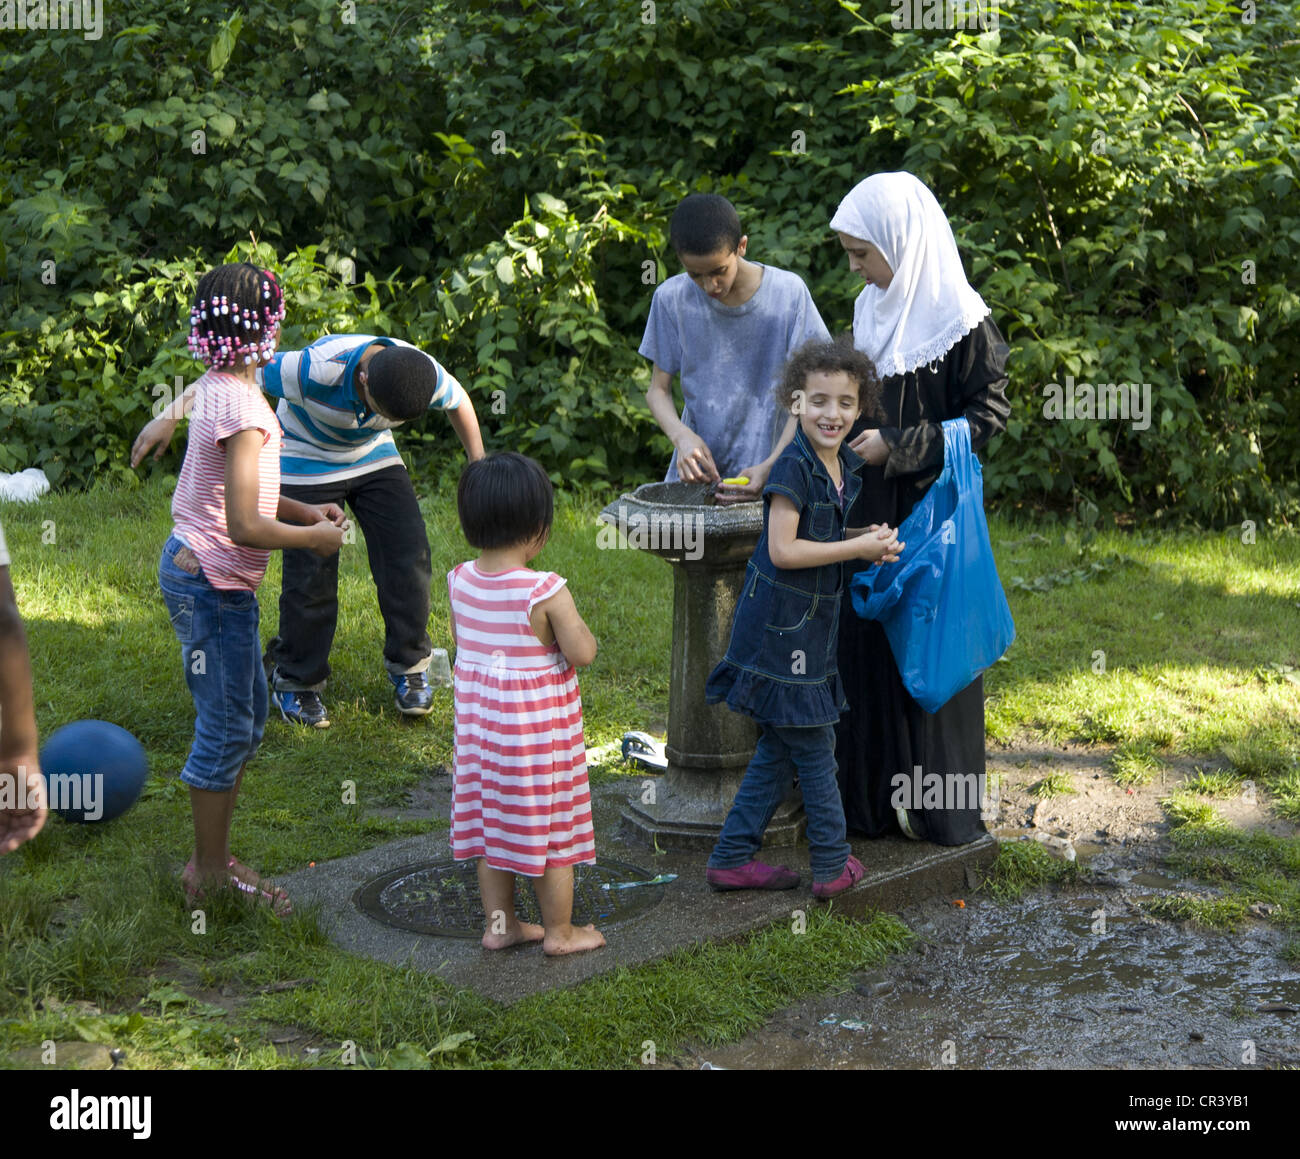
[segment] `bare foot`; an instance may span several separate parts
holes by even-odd
[[[544,953],[549,956],[557,956],[597,949],[606,946],[605,936],[592,924],[580,927],[570,925],[557,930],[546,932],[544,942]]]
[[[488,932],[483,935],[482,944],[486,950],[500,950],[522,943],[543,941],[545,932],[542,926],[532,923],[521,922],[516,919],[501,933]]]

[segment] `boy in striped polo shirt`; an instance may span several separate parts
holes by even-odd
[[[457,380],[430,356],[405,341],[368,335],[329,335],[298,351],[281,351],[257,375],[262,390],[279,399],[276,412],[282,430],[281,495],[311,506],[346,502],[364,535],[385,629],[384,659],[401,713],[422,716],[431,710],[432,694],[425,675],[433,650],[426,628],[430,609],[431,559],[423,517],[390,430],[432,409],[444,410],[471,462],[484,456],[481,436],[472,402]],[[284,550],[279,632],[265,651],[273,702],[286,720],[319,728],[330,726],[321,697],[329,672],[328,659],[337,623],[337,554],[325,559],[305,550]],[[133,467],[156,445],[155,458],[165,452],[179,419],[193,405],[193,384],[179,401],[140,431],[131,455]]]

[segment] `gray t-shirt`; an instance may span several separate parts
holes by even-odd
[[[776,405],[772,392],[790,355],[807,341],[830,337],[803,279],[792,272],[764,265],[762,281],[749,301],[731,308],[711,298],[683,272],[668,279],[655,290],[640,353],[670,375],[679,375],[685,402],[681,420],[706,443],[722,476],[728,477],[767,458],[785,425],[786,414]],[[675,450],[664,481],[677,481],[677,455]]]

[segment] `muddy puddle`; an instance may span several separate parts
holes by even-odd
[[[842,993],[811,999],[778,1013],[764,1027],[729,1047],[690,1049],[675,1064],[682,1067],[793,1069],[1050,1069],[1269,1068],[1300,1065],[1300,970],[1278,956],[1286,935],[1256,920],[1230,935],[1147,916],[1138,904],[1184,884],[1158,873],[1119,870],[1101,884],[1045,890],[1008,905],[967,897],[964,909],[938,898],[899,915],[918,936],[916,947],[875,971],[855,975]]]

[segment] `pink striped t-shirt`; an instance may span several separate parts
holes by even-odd
[[[171,506],[176,536],[195,553],[210,584],[221,590],[255,590],[263,579],[270,551],[235,544],[228,535],[225,477],[227,455],[222,441],[244,430],[255,429],[264,433],[258,460],[258,510],[261,517],[275,519],[279,504],[281,427],[258,387],[225,372],[209,370],[198,382],[194,407],[191,412],[187,450]]]

